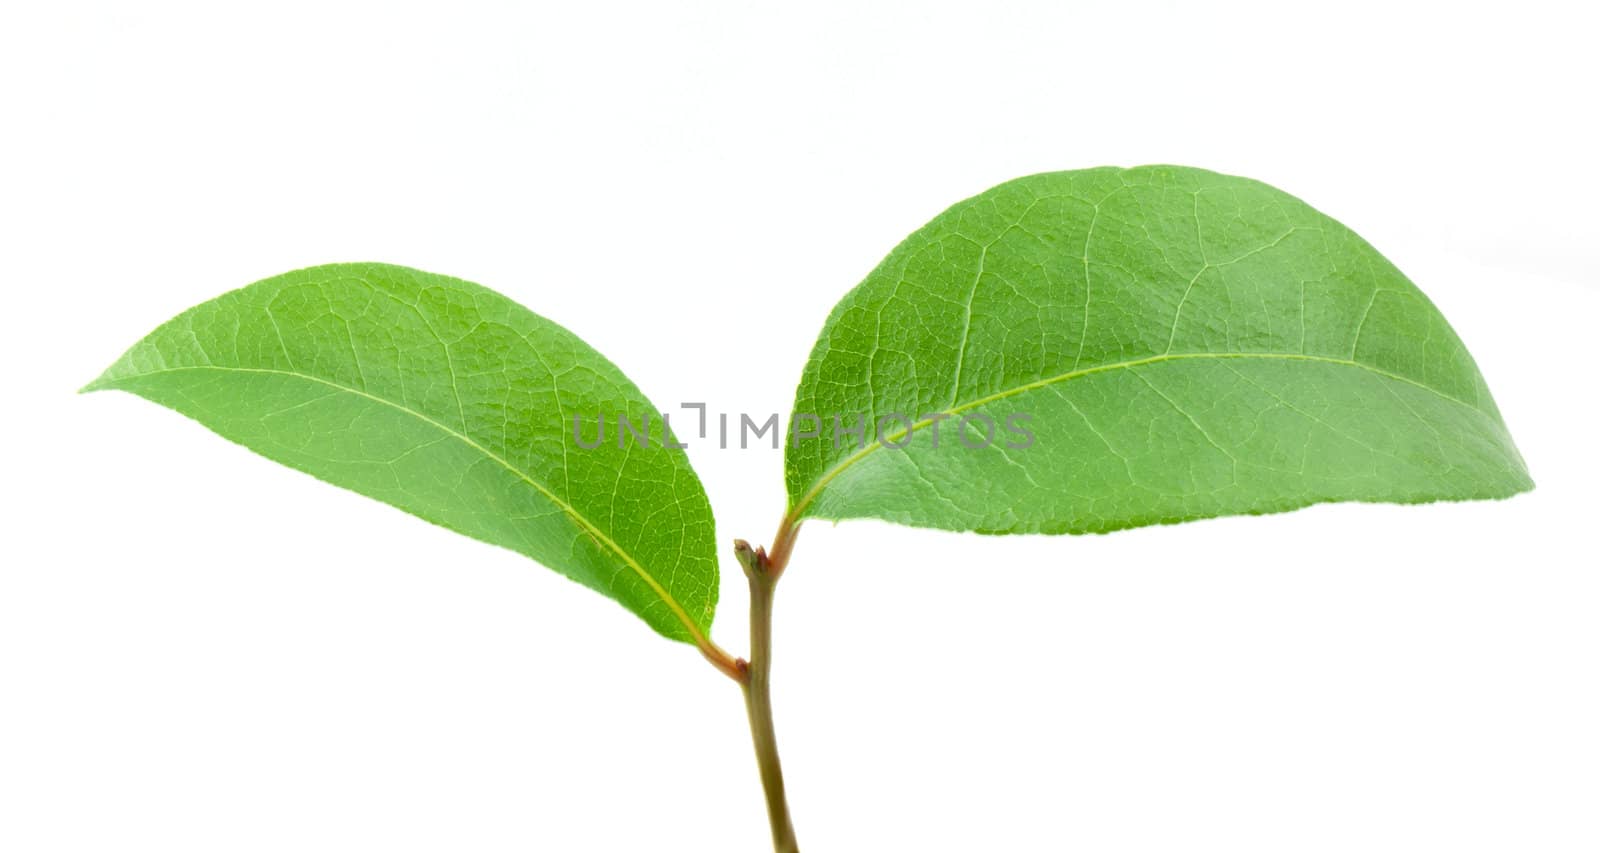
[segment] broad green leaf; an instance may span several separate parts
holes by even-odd
[[[785,458],[792,517],[875,517],[911,525],[993,533],[1096,532],[1233,514],[1281,512],[1324,501],[1420,502],[1508,497],[1533,485],[1474,361],[1440,313],[1398,270],[1356,234],[1298,200],[1259,182],[1190,168],[1155,166],[1042,174],[1006,183],[952,207],[904,241],[834,309],[818,339],[798,388]],[[834,431],[859,426],[865,418],[865,447]]]
[[[259,282],[188,310],[140,341],[85,390],[121,389],[171,408],[259,454],[468,536],[517,551],[623,604],[664,636],[704,645],[719,591],[712,514],[700,483],[683,452],[661,446],[658,410],[614,365],[567,330],[491,290],[457,279],[389,265],[347,264],[306,269]],[[632,438],[618,448],[614,417],[620,413],[636,424],[650,417],[658,437],[648,448]],[[574,417],[582,422],[583,445],[594,443],[601,415],[608,427],[601,445],[587,450],[574,439]]]

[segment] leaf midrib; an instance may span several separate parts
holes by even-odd
[[[457,439],[517,476],[556,506],[578,526],[615,554],[644,581],[684,627],[697,646],[706,647],[708,639],[683,608],[652,575],[646,572],[636,559],[571,505],[542,484],[504,458],[480,444],[469,436],[419,411],[365,391],[302,372],[265,368],[249,368],[218,365],[194,365],[136,373],[137,378],[173,373],[204,371],[274,375],[299,379],[322,385],[381,404],[410,415]]]
[[[1034,390],[1089,375],[1179,360],[1230,359],[1252,359],[1314,362],[1361,369],[1385,378],[1405,383],[1430,392],[1444,399],[1468,408],[1481,415],[1488,415],[1478,406],[1405,376],[1352,360],[1298,353],[1242,353],[1165,353],[1148,357],[1094,366],[1036,380],[944,410],[881,439],[870,443],[841,461],[818,478],[786,514],[789,519],[798,520],[832,480],[886,443],[893,443],[935,422],[940,416],[953,417],[991,403]]]

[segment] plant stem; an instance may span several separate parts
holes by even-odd
[[[772,611],[775,589],[783,566],[761,549],[753,549],[741,540],[734,545],[749,582],[750,599],[751,656],[741,682],[760,774],[766,797],[775,853],[798,853],[798,846],[789,813],[774,727],[770,690],[772,642]],[[786,520],[775,543],[793,542],[794,529]],[[786,548],[782,555],[786,563]]]

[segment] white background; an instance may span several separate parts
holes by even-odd
[[[180,309],[267,275],[331,260],[384,260],[481,281],[571,328],[616,360],[661,405],[704,399],[717,411],[786,412],[801,364],[830,306],[902,237],[950,203],[1022,173],[1170,161],[1256,177],[1299,195],[1363,233],[1434,298],[1476,354],[1540,487],[1503,504],[1343,506],[1086,538],[977,538],[862,523],[807,527],[778,600],[776,709],[799,835],[807,851],[1592,851],[1600,849],[1600,588],[1596,573],[1595,318],[1600,316],[1593,21],[1577,4],[1277,4],[1222,10],[1202,4],[721,4],[311,5],[14,4],[0,14],[0,252],[5,390],[0,597],[0,851],[756,851],[767,834],[738,691],[689,648],[660,640],[627,612],[538,566],[267,463],[174,414],[127,395],[73,394],[131,343]],[[721,451],[702,443],[689,450],[718,511],[719,537],[766,540],[783,508],[779,453]],[[728,559],[716,637],[742,654],[745,589]]]

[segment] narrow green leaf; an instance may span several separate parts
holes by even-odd
[[[1440,313],[1394,266],[1348,229],[1291,196],[1255,181],[1180,166],[1047,173],[1008,182],[954,206],[908,238],[833,309],[800,380],[785,460],[793,517],[875,517],[911,525],[993,533],[1096,532],[1233,514],[1280,512],[1326,501],[1416,502],[1503,498],[1533,486],[1474,361]],[[834,430],[854,427],[865,417],[865,448]]]
[[[661,446],[659,412],[613,364],[568,331],[493,291],[456,279],[389,265],[345,264],[307,269],[265,280],[197,306],[159,327],[86,388],[127,390],[177,411],[264,456],[474,538],[520,552],[621,603],[666,637],[704,645],[716,604],[718,581],[713,519],[702,487],[682,451]],[[647,448],[632,438],[619,448],[614,417],[621,414],[637,424],[649,417],[658,439]],[[604,443],[586,450],[574,438],[573,418],[581,419],[584,444],[594,443],[602,415],[607,425]]]

